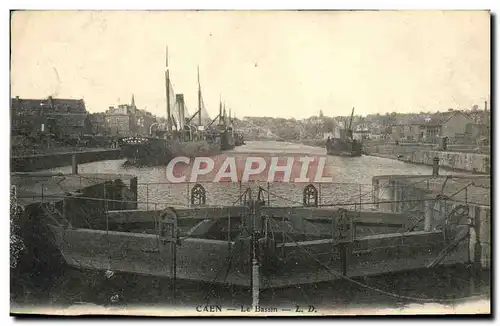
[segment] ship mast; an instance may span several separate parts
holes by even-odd
[[[166,98],[167,118],[167,134],[170,134],[171,130],[171,118],[170,97],[170,89],[169,84],[170,86],[170,81],[168,63],[168,46],[166,46],[166,59],[165,76],[165,80]]]
[[[353,107],[350,119],[349,126],[349,130],[351,130],[352,126],[353,117],[354,111],[354,107]]]
[[[220,95],[219,111],[219,124],[222,124],[222,102],[221,97]]]
[[[349,123],[349,127],[347,131],[348,136],[352,141],[353,137],[352,124],[354,111],[354,107],[353,107]]]
[[[201,120],[201,106],[202,108],[201,91],[200,77],[199,72],[199,65],[197,70],[198,80],[198,125],[200,126],[202,125]]]

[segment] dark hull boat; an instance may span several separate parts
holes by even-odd
[[[120,140],[120,146],[122,149],[123,154],[127,160],[125,165],[142,166],[161,165],[168,164],[175,155],[170,151],[165,139],[150,137],[127,137]]]
[[[352,123],[353,116],[354,112],[354,107],[353,109],[349,124],[346,123],[346,128],[340,130],[340,138],[328,138],[326,145],[327,155],[340,156],[354,157],[358,157],[362,155],[362,142],[358,141],[353,138]]]
[[[361,143],[357,142],[356,140],[348,141],[338,138],[333,138],[329,146],[327,146],[327,155],[338,156],[358,157],[362,155],[362,148]]]

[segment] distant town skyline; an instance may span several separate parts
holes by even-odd
[[[265,116],[301,119],[318,114],[321,109],[325,116],[347,116],[354,106],[356,115],[383,114],[395,111],[401,113],[445,111],[449,109],[470,109],[475,103],[481,110],[490,93],[490,14],[486,11],[293,12],[249,11],[169,12],[121,11],[20,11],[13,14],[11,24],[11,96],[25,98],[83,98],[89,112],[104,112],[109,106],[130,103],[133,93],[138,108],[145,109],[158,116],[166,116],[164,72],[165,66],[165,48],[168,44],[171,80],[175,93],[183,93],[190,113],[194,113],[197,107],[197,65],[200,70],[200,78],[205,106],[212,117],[218,114],[220,97],[236,116]]]

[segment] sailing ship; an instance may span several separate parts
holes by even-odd
[[[345,122],[345,128],[340,129],[339,132],[340,133],[339,138],[328,138],[326,145],[327,155],[340,156],[356,157],[362,155],[362,142],[353,138],[352,121],[353,120],[354,108],[353,108],[350,119],[349,123]]]
[[[202,112],[204,108],[198,68],[198,110],[190,118],[184,103],[184,94],[175,94],[171,83],[168,62],[168,51],[167,49],[165,76],[166,107],[167,115],[165,132],[146,137],[142,136],[126,137],[119,141],[128,165],[153,165],[168,164],[174,157],[181,156],[192,157],[217,155],[222,151],[234,148],[234,131],[226,120],[225,107],[223,115],[221,102],[219,115],[206,126],[203,125]],[[211,127],[216,120],[220,121],[215,127]],[[198,124],[193,122],[197,116]],[[173,111],[172,102],[176,103]]]

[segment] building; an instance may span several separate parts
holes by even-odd
[[[110,133],[110,129],[108,126],[106,113],[99,113],[95,113],[89,114],[89,118],[92,125],[92,134],[97,135],[109,135]]]
[[[450,109],[448,112],[440,113],[427,117],[418,117],[408,118],[404,121],[399,120],[397,123],[392,126],[392,139],[396,141],[405,142],[417,142],[436,143],[440,137],[448,137],[451,142],[456,142],[460,143],[465,141],[464,140],[467,125],[472,122],[470,118],[464,112]]]
[[[105,127],[111,135],[118,136],[130,136],[141,135],[146,136],[150,134],[151,125],[156,122],[156,118],[151,113],[144,110],[141,110],[136,107],[134,95],[132,95],[132,99],[130,104],[122,104],[117,107],[109,107],[105,114]]]
[[[11,134],[29,136],[36,138],[42,135],[51,135],[58,139],[63,139],[69,137],[75,137],[92,132],[92,126],[83,99],[57,99],[49,96],[47,99],[23,99],[16,97],[11,99]]]
[[[472,144],[489,145],[491,136],[490,130],[490,126],[486,124],[481,124],[469,123],[466,127],[465,135],[466,143]]]
[[[440,132],[440,136],[458,140],[465,137],[466,130],[466,126],[474,121],[464,112],[456,110],[458,111],[450,111],[445,114],[441,115]]]
[[[139,135],[144,135],[142,136],[150,135],[152,125],[157,122],[157,121],[156,117],[151,114],[150,112],[143,110],[136,110],[135,114],[136,124],[136,128],[135,132]]]

